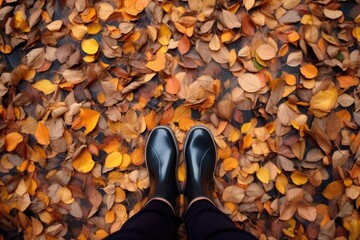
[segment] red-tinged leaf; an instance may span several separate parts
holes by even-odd
[[[178,93],[180,89],[180,85],[179,81],[175,76],[171,75],[170,77],[166,79],[166,84],[165,88],[168,93],[172,94],[176,94]]]
[[[242,28],[241,28],[243,33],[249,36],[254,36],[255,32],[256,26],[253,21],[249,15],[250,14],[246,14],[243,18],[241,24],[242,24]]]
[[[190,41],[186,35],[182,35],[184,36],[179,40],[178,44],[178,48],[179,52],[183,55],[189,51],[191,46],[191,45]]]

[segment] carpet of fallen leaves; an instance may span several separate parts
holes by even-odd
[[[169,125],[174,131],[181,149],[187,132],[192,125],[203,124],[211,129],[219,149],[214,196],[217,205],[240,226],[262,239],[359,239],[360,231],[360,89],[359,85],[360,69],[359,45],[360,37],[360,1],[310,0],[228,0],[153,1],[149,0],[90,1],[82,0],[0,0],[1,35],[0,40],[0,201],[0,239],[100,239],[120,228],[126,220],[140,210],[147,199],[149,180],[144,162],[144,144],[149,131],[159,124]],[[182,156],[179,167],[179,180],[186,179]]]

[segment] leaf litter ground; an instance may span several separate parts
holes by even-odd
[[[237,223],[238,227],[248,230],[261,239],[293,238],[298,239],[358,239],[360,234],[360,133],[359,68],[360,14],[359,1],[309,1],[291,0],[257,1],[253,0],[233,1],[198,0],[169,2],[144,0],[100,1],[15,1],[0,0],[0,17],[2,32],[0,39],[0,119],[0,239],[100,239],[119,229],[126,220],[140,210],[147,200],[149,181],[144,163],[144,144],[149,131],[161,124],[169,125],[174,131],[181,150],[187,131],[194,125],[201,124],[211,128],[219,150],[214,195],[217,206]],[[182,183],[185,179],[185,167],[181,156],[178,177]],[[184,201],[181,197],[179,211],[183,213]],[[185,233],[181,227],[178,235],[185,240]]]

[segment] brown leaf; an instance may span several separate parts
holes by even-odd
[[[241,188],[233,185],[225,188],[222,194],[222,197],[225,202],[227,202],[240,203],[244,197],[245,195],[245,191]]]
[[[338,197],[343,193],[344,189],[344,185],[338,181],[334,181],[327,185],[323,192],[322,191],[323,196],[330,200],[332,200]]]
[[[240,28],[241,27],[241,23],[237,17],[236,15],[231,12],[224,9],[222,11],[222,20],[225,26],[230,29],[236,28]]]
[[[317,211],[315,207],[313,206],[307,206],[300,204],[297,209],[297,213],[298,213],[300,217],[304,218],[306,220],[311,222],[315,221],[317,215]]]

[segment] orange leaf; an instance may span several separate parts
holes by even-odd
[[[95,163],[92,158],[92,156],[88,150],[86,149],[79,154],[79,156],[72,162],[72,166],[78,171],[84,173],[90,172],[93,168],[95,164]]]
[[[37,126],[34,134],[38,142],[39,143],[43,145],[49,145],[50,143],[50,134],[49,129],[45,126],[43,122],[39,122]]]
[[[180,89],[180,85],[179,81],[175,76],[171,75],[170,77],[166,79],[166,84],[165,88],[168,93],[172,94],[176,94],[178,93]]]
[[[338,76],[337,79],[339,83],[340,88],[348,88],[353,86],[357,86],[359,84],[359,80],[356,78],[352,76],[348,75],[340,75],[342,76]]]
[[[17,146],[17,145],[23,141],[23,136],[20,134],[16,132],[11,132],[5,136],[5,150],[9,152],[13,151]]]
[[[316,77],[318,74],[318,69],[312,64],[307,64],[303,66],[300,69],[300,71],[303,76],[308,79],[312,79]]]
[[[155,59],[148,62],[145,66],[150,69],[156,72],[158,72],[164,69],[166,64],[166,61],[165,54],[161,53],[162,52],[157,52],[156,57]]]
[[[150,131],[156,127],[157,125],[157,115],[155,111],[153,109],[149,114],[145,115],[145,120],[147,129]]]
[[[100,116],[100,113],[96,111],[90,109],[84,108],[80,108],[80,117],[82,126],[86,127],[85,128],[85,132],[83,133],[87,134],[91,132],[96,126]]]
[[[134,150],[130,153],[131,160],[133,164],[139,166],[137,165],[141,165],[144,161],[144,149],[141,147],[138,148]]]
[[[300,171],[296,171],[291,174],[291,178],[294,184],[295,183],[297,185],[301,185],[305,184],[308,180],[308,176],[303,173],[299,172]]]
[[[334,181],[327,185],[322,194],[323,194],[324,197],[330,200],[332,200],[338,197],[342,194],[344,190],[344,186],[341,182],[337,181]]]
[[[179,52],[183,55],[189,51],[191,46],[191,44],[189,40],[185,34],[179,41],[178,44],[178,48]]]
[[[237,159],[233,157],[228,157],[230,158],[225,159],[223,163],[223,166],[225,171],[230,171],[238,167],[238,161]]]

